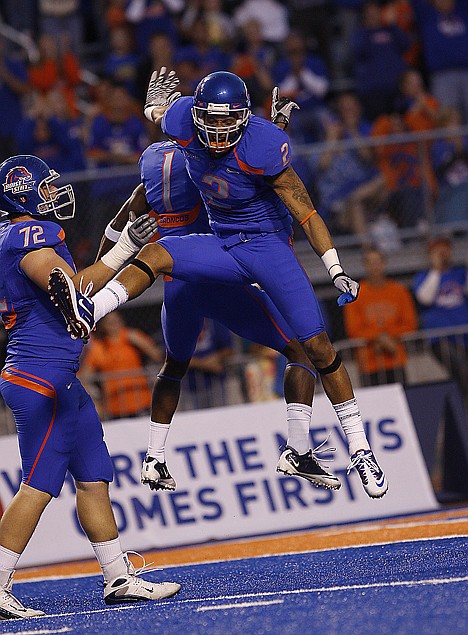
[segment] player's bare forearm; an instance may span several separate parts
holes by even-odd
[[[135,189],[130,197],[124,203],[115,217],[110,223],[110,227],[117,232],[122,232],[129,219],[129,212],[133,211],[137,217],[138,217],[150,210],[149,204],[147,203],[145,190],[143,184],[139,184]],[[96,262],[100,259],[102,255],[106,253],[114,246],[115,242],[103,235],[101,239],[100,246],[96,258]]]
[[[328,230],[321,216],[316,212],[315,208],[303,183],[292,167],[289,167],[272,181],[271,185],[276,193],[286,206],[292,215],[301,225],[306,235],[309,242],[316,253],[321,256],[329,249],[333,248],[333,243]]]
[[[155,107],[151,110],[151,118],[152,122],[156,125],[160,125],[160,124],[165,113],[169,107],[170,104],[169,104],[165,106]]]

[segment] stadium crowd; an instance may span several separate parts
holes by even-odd
[[[70,238],[72,250],[80,267],[92,263],[101,231],[137,183],[137,161],[146,145],[163,137],[144,117],[142,106],[152,70],[165,66],[176,70],[183,96],[192,94],[200,79],[214,70],[230,70],[247,82],[254,113],[269,118],[272,87],[299,104],[288,129],[294,152],[294,166],[333,233],[357,236],[365,247],[391,248],[388,230],[422,227],[428,204],[437,223],[468,222],[468,135],[460,134],[460,127],[468,125],[468,6],[464,0],[26,0],[3,0],[0,7],[0,160],[19,153],[38,155],[60,174],[114,168],[124,170],[113,178],[96,178],[85,185],[74,183],[78,201],[92,202],[92,216],[85,208],[82,235]],[[36,45],[36,56],[5,36],[4,26],[11,27]],[[401,135],[441,130],[441,139],[421,142]],[[468,323],[468,302],[461,284],[458,300]],[[400,134],[398,142],[377,144],[379,137]],[[387,227],[386,243],[378,243],[378,230]],[[315,146],[320,150],[301,152]]]

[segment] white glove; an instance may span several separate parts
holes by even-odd
[[[128,221],[117,242],[108,253],[101,257],[101,261],[107,266],[116,272],[141,249],[144,245],[148,243],[157,231],[158,225],[156,218],[151,217],[147,214],[142,215],[137,220],[134,212],[130,212]]]
[[[271,121],[276,124],[283,123],[287,127],[290,119],[291,113],[293,109],[300,109],[297,103],[286,97],[279,97],[279,88],[275,87],[272,92]]]
[[[360,287],[359,283],[353,280],[343,271],[342,272],[335,274],[332,279],[335,286],[338,290],[342,292],[340,296],[338,297],[337,302],[339,306],[343,306],[344,304],[352,302],[356,300],[358,296]]]
[[[167,68],[163,67],[158,71],[153,71],[149,84],[147,92],[144,110],[145,117],[153,123],[152,113],[154,108],[167,108],[177,99],[181,96],[181,92],[173,92],[179,82],[174,70],[169,71],[167,77],[165,76]]]

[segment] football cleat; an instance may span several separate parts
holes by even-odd
[[[159,462],[154,458],[147,454],[143,462],[141,473],[141,483],[149,485],[151,490],[165,490],[174,491],[176,488],[176,482],[170,474],[165,462]]]
[[[348,475],[353,468],[357,470],[363,486],[369,497],[374,498],[380,498],[385,495],[388,489],[388,483],[384,473],[378,464],[372,451],[361,449],[354,453],[351,457],[347,470]]]
[[[104,601],[108,605],[146,601],[158,600],[174,596],[178,593],[181,587],[179,583],[167,582],[156,583],[148,581],[138,577],[142,572],[150,570],[144,565],[141,569],[136,569],[128,558],[128,554],[123,554],[127,565],[127,574],[118,577],[104,584]]]
[[[49,277],[48,290],[52,301],[60,310],[67,324],[67,329],[70,333],[73,339],[86,338],[95,327],[94,314],[94,304],[91,298],[76,289],[72,280],[61,268],[57,267],[51,270]]]
[[[22,603],[11,593],[11,576],[8,584],[4,587],[0,588],[0,620],[17,619],[43,616],[46,614],[42,611],[24,607]]]
[[[340,489],[341,483],[337,477],[327,472],[323,469],[315,458],[313,450],[309,450],[307,453],[300,455],[290,446],[286,446],[279,459],[276,470],[287,475],[298,476],[310,481],[314,486],[336,490]]]

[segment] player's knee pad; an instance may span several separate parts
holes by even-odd
[[[320,368],[316,366],[316,368],[317,372],[321,375],[327,375],[333,373],[338,370],[342,363],[341,357],[340,357],[338,353],[336,353],[336,355],[334,359],[331,364],[324,368]]]

